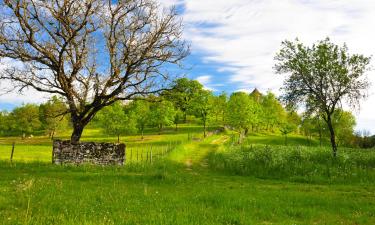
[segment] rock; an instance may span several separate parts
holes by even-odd
[[[88,163],[103,165],[123,165],[125,161],[125,151],[126,147],[125,144],[102,143],[88,142],[82,142],[78,144],[71,144],[71,141],[54,140],[53,145],[53,163],[56,164],[71,163],[75,164]]]

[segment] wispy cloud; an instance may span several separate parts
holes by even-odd
[[[277,0],[194,0],[184,0],[184,20],[186,24],[186,30],[185,35],[187,39],[191,40],[193,51],[202,53],[204,62],[217,65],[217,72],[229,74],[228,83],[234,86],[239,90],[248,90],[256,87],[264,91],[270,89],[277,92],[282,84],[283,77],[274,73],[273,68],[274,62],[273,57],[280,47],[281,40],[298,38],[302,41],[309,44],[329,36],[335,42],[341,44],[346,42],[350,51],[367,55],[375,54],[375,0],[350,0],[346,1],[336,0],[287,0],[283,1]],[[364,103],[358,120],[359,128],[374,129],[369,126],[364,126],[373,113],[371,102],[375,102],[375,96],[373,95]],[[375,77],[372,71],[370,78],[375,85]],[[369,123],[375,128],[374,123]]]

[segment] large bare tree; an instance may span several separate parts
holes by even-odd
[[[282,48],[275,57],[276,63],[275,69],[277,73],[288,74],[283,87],[283,100],[290,106],[305,105],[308,113],[315,113],[322,117],[326,123],[330,134],[333,156],[336,157],[337,153],[336,134],[333,123],[333,115],[339,109],[341,109],[344,102],[355,108],[359,106],[360,100],[366,97],[370,83],[366,77],[366,73],[369,68],[370,58],[359,54],[350,54],[346,45],[342,46],[335,45],[328,38],[318,42],[310,47],[303,44],[297,40],[295,42],[287,41],[282,42]]]
[[[33,88],[42,92],[61,95],[66,99],[71,116],[73,127],[71,142],[78,143],[84,128],[100,109],[120,100],[129,100],[142,95],[153,94],[165,89],[167,82],[171,77],[167,69],[179,64],[188,55],[188,46],[182,39],[182,25],[181,20],[174,9],[163,9],[155,0],[120,0],[116,2],[109,0],[2,0],[0,14],[0,58],[12,59],[15,63],[0,72],[0,78],[14,82],[12,87],[21,91],[27,88]]]

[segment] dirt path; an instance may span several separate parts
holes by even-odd
[[[227,141],[229,137],[224,135],[222,136],[214,136],[210,137],[205,140],[201,141],[192,142],[185,145],[178,156],[178,161],[184,163],[186,166],[188,170],[192,170],[193,165],[194,166],[206,167],[208,166],[207,161],[207,156],[212,152],[219,150],[220,146],[225,142]]]

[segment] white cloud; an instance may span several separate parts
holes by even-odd
[[[210,83],[211,79],[211,76],[209,75],[203,75],[196,78],[196,80],[200,82],[202,84],[206,84]]]
[[[0,103],[6,103],[14,105],[18,105],[24,103],[39,103],[47,101],[50,96],[50,95],[45,93],[39,92],[31,88],[25,88],[22,93],[17,90],[11,91],[12,92],[9,91],[14,89],[13,88],[14,84],[11,82],[7,80],[0,80]],[[21,64],[20,63],[10,59],[2,59],[0,62],[0,72],[6,68],[15,66],[16,67],[21,66]]]
[[[219,85],[221,84],[211,84],[211,80],[212,76],[210,75],[202,75],[200,76],[199,76],[195,79],[199,82],[204,86],[204,89],[212,91],[216,91],[216,89],[212,87]]]
[[[275,75],[273,69],[274,62],[273,57],[280,47],[281,40],[298,38],[309,45],[328,36],[335,42],[339,44],[346,42],[351,52],[369,55],[375,54],[375,0],[349,0],[345,1],[337,0],[256,0],[184,0],[185,7],[184,20],[186,24],[185,37],[192,41],[192,51],[201,52],[205,55],[203,61],[210,62],[220,65],[219,72],[226,72],[231,76],[227,82],[231,82],[241,90],[247,90],[256,87],[262,90],[271,89],[276,92],[282,84],[283,76]],[[375,122],[373,118],[373,106],[375,102],[375,96],[373,92],[371,97],[362,104],[361,111],[357,118],[358,122],[358,129],[369,129],[375,133]],[[369,77],[375,86],[375,77],[373,71]]]

